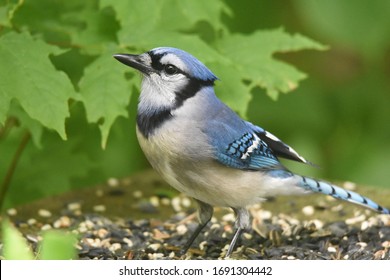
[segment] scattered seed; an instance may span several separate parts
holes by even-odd
[[[95,213],[89,214],[81,213],[81,202],[70,202],[58,218],[54,212],[46,217],[56,217],[53,223],[42,224],[41,219],[15,222],[24,234],[33,250],[38,251],[37,244],[42,237],[29,233],[39,227],[43,231],[53,228],[65,228],[81,237],[76,246],[80,259],[180,259],[222,259],[225,255],[234,231],[235,214],[220,208],[215,208],[215,214],[209,223],[194,242],[188,254],[181,256],[178,252],[197,226],[196,213],[188,215],[187,209],[193,206],[189,198],[180,195],[173,198],[155,196],[139,200],[145,202],[156,211],[160,211],[159,207],[170,205],[176,213],[166,222],[155,219],[133,219],[130,213],[128,219],[120,218],[110,219],[98,213],[95,208],[103,205],[96,205],[93,209]],[[321,214],[325,211],[344,212],[339,215],[340,219],[333,222],[325,223],[319,219],[305,221],[295,218],[289,214],[275,214],[262,208],[258,205],[248,208],[253,217],[252,228],[242,233],[231,258],[256,260],[263,259],[321,259],[325,260],[336,259],[385,259],[390,260],[390,215],[375,215],[359,209],[348,219],[341,215],[351,212],[340,204],[333,206],[324,199],[323,208],[319,208],[317,204],[304,206],[301,211],[306,215]],[[142,191],[135,191],[132,196],[140,198],[143,196]],[[116,185],[115,179],[109,184]],[[81,216],[74,216],[77,211]]]
[[[390,241],[385,241],[380,245],[386,249],[390,248]]]
[[[161,230],[155,229],[153,231],[153,238],[158,239],[156,240],[161,240],[170,238],[171,236],[170,234],[163,232],[159,231]]]
[[[10,216],[16,216],[17,214],[17,210],[14,208],[11,208],[7,209],[7,214]]]
[[[183,197],[181,203],[183,207],[188,208],[191,206],[191,200],[187,197]]]
[[[81,223],[83,224],[87,227],[86,228],[90,230],[91,229],[93,229],[94,225],[94,224],[91,220],[87,220],[84,222]]]
[[[104,205],[95,205],[93,208],[94,211],[97,212],[105,212],[106,210],[106,206]]]
[[[271,230],[269,233],[269,238],[274,246],[280,246],[282,242],[281,232],[278,230]]]
[[[203,251],[204,251],[207,246],[208,246],[208,242],[207,241],[203,241],[199,243],[199,249]]]
[[[173,208],[175,212],[179,212],[182,211],[181,204],[180,206],[181,202],[181,201],[179,197],[174,197],[171,201],[172,208]]]
[[[110,251],[114,252],[121,249],[122,247],[120,243],[113,243],[109,248]]]
[[[98,247],[101,247],[110,249],[111,245],[110,238],[104,238],[106,239],[102,239],[101,238],[100,243]],[[97,243],[98,242],[97,239],[95,239]]]
[[[365,248],[368,244],[364,242],[359,242],[355,244],[359,246],[362,248]]]
[[[159,243],[153,243],[155,244],[151,244],[147,247],[150,248],[154,251],[156,251],[161,248],[161,244]]]
[[[71,211],[73,211],[80,210],[81,208],[81,204],[77,202],[72,202],[74,203],[70,203],[67,205],[67,209]]]
[[[26,237],[27,240],[33,243],[37,243],[39,242],[41,238],[40,238],[36,236],[30,235],[32,234],[27,234]]]
[[[324,222],[318,219],[315,219],[310,222],[314,223],[317,229],[322,229],[324,225]]]
[[[53,223],[53,227],[56,228],[66,228],[70,227],[71,223],[71,219],[67,216],[62,216]]]
[[[42,231],[45,231],[53,228],[52,227],[50,224],[44,224],[41,228]]]
[[[168,198],[162,197],[164,198],[160,198],[162,199],[160,200],[162,205],[167,206],[169,206],[171,204],[171,200]]]
[[[103,239],[107,237],[109,235],[109,231],[108,230],[104,228],[101,228],[97,230],[96,234],[99,238]]]
[[[377,260],[384,259],[386,254],[386,250],[380,250],[374,253],[374,259]]]
[[[363,221],[360,228],[362,231],[367,230],[370,226],[369,222],[367,221]]]
[[[155,207],[159,207],[159,198],[157,196],[153,196],[151,197],[150,198],[150,203]]]
[[[133,248],[133,241],[130,239],[126,237],[122,239],[124,243],[125,242],[127,245],[127,246],[131,248],[132,246]]]
[[[33,218],[31,218],[27,220],[27,224],[31,226],[36,224],[37,222],[37,220]]]
[[[264,210],[257,211],[259,212],[259,217],[263,220],[271,219],[272,215],[272,212]]]
[[[247,240],[251,240],[253,238],[252,234],[245,232],[241,235],[243,235],[243,239],[244,238]]]
[[[218,223],[213,223],[210,228],[210,230],[215,230],[221,228],[221,225]]]
[[[329,246],[327,249],[328,252],[331,253],[336,253],[337,251],[337,249],[335,247]]]
[[[343,210],[344,206],[343,208],[343,204],[338,204],[338,205],[331,207],[331,211],[335,212],[339,212]]]
[[[346,181],[345,183],[344,181],[343,188],[344,188],[348,190],[354,191],[355,189],[356,191],[356,184],[352,182]]]
[[[302,208],[302,210],[303,214],[307,216],[311,216],[313,215],[315,211],[313,206],[309,205],[310,206],[306,206]]]
[[[151,260],[155,260],[162,259],[164,256],[164,254],[160,253],[154,253],[152,254],[148,254],[148,258]]]
[[[223,221],[226,222],[234,222],[236,218],[234,213],[227,213],[229,214],[225,214],[222,218]]]
[[[366,220],[366,216],[363,214],[364,215],[360,215],[352,218],[346,219],[346,224],[350,225],[362,222],[365,220]]]
[[[52,216],[51,212],[48,210],[44,209],[40,209],[39,211],[38,209],[38,215],[44,218],[48,218]]]
[[[183,224],[181,224],[177,226],[176,230],[179,235],[184,235],[188,230],[187,226]]]
[[[109,178],[107,181],[107,183],[109,187],[115,187],[119,186],[119,180],[116,178]]]
[[[138,190],[137,190],[133,192],[133,196],[134,198],[138,198],[138,199],[143,197],[143,195],[142,191]]]

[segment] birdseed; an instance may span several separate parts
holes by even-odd
[[[38,210],[38,215],[45,218],[50,218],[52,216],[51,212],[45,209],[42,209]]]
[[[37,217],[20,221],[16,215],[14,224],[22,231],[26,231],[26,239],[34,250],[38,250],[38,242],[42,239],[40,233],[51,228],[57,228],[74,233],[80,238],[76,247],[80,259],[186,259],[223,259],[234,233],[234,213],[216,208],[216,214],[194,242],[185,256],[180,256],[179,252],[198,225],[196,215],[182,211],[193,205],[181,196],[175,197],[168,202],[156,196],[151,200],[146,200],[157,213],[170,206],[173,214],[167,220],[149,219],[135,219],[127,218],[109,218],[95,210],[97,206],[109,213],[109,209],[101,203],[90,208],[94,213],[84,212],[86,208],[81,202],[68,203],[60,213],[55,213],[45,209],[40,210]],[[265,259],[280,259],[291,260],[300,259],[321,260],[344,259],[352,260],[357,259],[390,260],[390,215],[368,214],[360,209],[349,215],[341,214],[339,219],[332,222],[325,222],[315,217],[323,212],[329,211],[330,207],[305,206],[315,210],[310,220],[298,219],[286,213],[273,213],[256,205],[249,209],[253,217],[251,229],[244,232],[237,242],[237,246],[233,251],[231,258],[252,260]],[[161,202],[154,206],[149,202],[157,199]],[[0,257],[3,250],[0,243]],[[80,211],[80,216],[74,213]]]

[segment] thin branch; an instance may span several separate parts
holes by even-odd
[[[0,210],[2,210],[5,197],[8,191],[10,183],[18,163],[21,156],[23,152],[31,137],[31,135],[29,132],[25,132],[17,149],[8,168],[7,172],[1,185],[0,192]]]
[[[18,121],[17,119],[13,117],[9,117],[6,121],[3,127],[0,127],[0,140],[6,137],[11,129],[13,127],[18,125]]]

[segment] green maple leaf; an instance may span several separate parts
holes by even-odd
[[[83,53],[91,55],[101,55],[105,51],[105,46],[115,41],[117,29],[119,28],[118,24],[115,20],[112,11],[108,9],[99,9],[98,5],[96,1],[82,1],[83,7],[82,9],[75,10],[63,15],[62,18],[65,21],[78,22],[77,29],[69,33],[73,45],[78,46]]]
[[[324,50],[326,47],[318,43],[299,34],[293,35],[288,34],[282,29],[259,31],[249,35],[235,34],[225,37],[219,42],[219,46],[222,53],[231,59],[231,63],[236,66],[237,74],[242,80],[246,80],[251,82],[249,90],[256,86],[266,89],[267,93],[272,99],[276,99],[279,93],[286,93],[296,88],[299,82],[306,77],[306,75],[287,63],[275,59],[273,55],[278,52],[288,52],[309,49]]]
[[[105,148],[110,129],[117,117],[122,116],[127,118],[127,112],[126,108],[129,102],[131,94],[131,86],[137,79],[132,79],[129,81],[124,78],[124,73],[130,69],[125,67],[115,61],[112,55],[118,52],[111,48],[105,54],[99,57],[85,69],[85,72],[79,84],[81,97],[86,109],[88,122],[99,123],[99,127],[102,135],[101,145]]]
[[[4,124],[9,110],[11,101],[16,100],[27,114],[33,119],[37,121],[43,126],[57,131],[62,138],[66,140],[65,125],[65,119],[69,116],[68,105],[68,101],[74,94],[74,90],[67,76],[62,72],[56,70],[49,58],[49,54],[58,54],[62,52],[59,48],[47,44],[39,40],[35,40],[27,33],[19,33],[11,32],[0,37],[0,56],[2,60],[0,64],[0,75],[2,78],[0,81],[0,123]]]
[[[195,24],[202,21],[210,23],[211,26],[217,30],[226,29],[220,19],[222,13],[231,14],[230,10],[223,1],[213,1],[201,0],[197,1],[187,0],[176,0],[158,1],[152,0],[124,1],[116,3],[106,0],[101,0],[101,7],[112,6],[117,15],[117,19],[121,25],[121,29],[118,33],[118,37],[121,44],[128,46],[138,47],[139,41],[144,41],[146,37],[150,41],[158,42],[155,38],[167,37],[173,39],[181,33],[172,34],[172,31],[187,31],[193,29]],[[173,16],[166,16],[164,15],[175,15]]]
[[[250,89],[248,85],[244,84],[240,75],[238,75],[238,70],[235,65],[228,61],[229,62],[217,61],[219,62],[210,63],[209,66],[211,70],[217,75],[220,80],[216,82],[215,90],[217,95],[231,108],[241,115],[242,117],[246,117],[247,108],[250,101],[252,97],[250,93]]]
[[[22,6],[24,1],[22,0],[19,0],[15,1],[10,2],[0,4],[0,26],[12,27],[12,22],[11,22],[14,15],[18,8]]]

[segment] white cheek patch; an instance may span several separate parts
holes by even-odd
[[[163,72],[161,74],[161,79],[165,80],[164,81],[176,83],[180,83],[185,80],[187,79],[186,76],[180,73],[172,75],[168,75]]]
[[[188,82],[188,78],[182,74],[169,77],[170,79],[165,80],[163,77],[153,72],[150,76],[145,76],[142,82],[141,93],[139,102],[141,107],[146,108],[174,108],[176,101],[176,92],[180,90],[185,87]]]
[[[140,106],[144,108],[171,108],[175,101],[175,94],[170,89],[165,86],[167,85],[162,84],[162,80],[158,74],[152,74],[148,77],[144,77],[141,88],[141,93],[139,103]]]
[[[169,53],[167,54],[161,58],[160,62],[164,65],[171,64],[175,66],[184,72],[189,72],[186,70],[188,70],[184,62],[177,56],[171,53]]]

